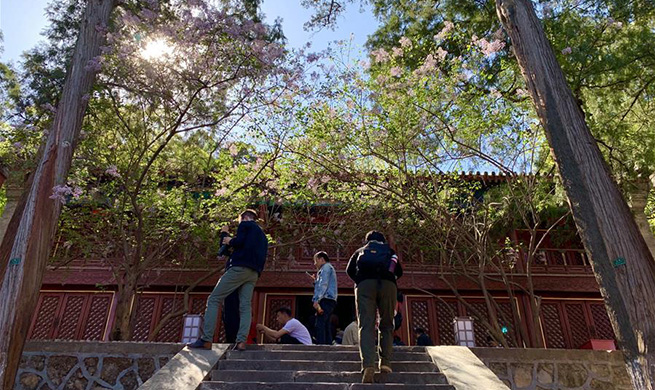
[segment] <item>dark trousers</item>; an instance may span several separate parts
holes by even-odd
[[[280,344],[302,344],[299,340],[293,337],[292,337],[288,334],[284,334],[278,341],[277,343]]]
[[[323,309],[323,314],[317,315],[316,318],[315,328],[316,336],[316,343],[320,345],[332,345],[332,335],[330,319],[336,305],[336,301],[331,299],[321,299],[319,302],[320,307]]]
[[[224,326],[227,343],[235,343],[240,324],[239,313],[239,299],[238,290],[236,290],[226,297],[224,301],[222,317]]]
[[[396,306],[397,288],[393,282],[387,280],[367,279],[359,283],[355,289],[356,305],[359,322],[360,350],[363,368],[378,366],[378,348],[376,348],[376,342],[378,338],[378,333],[376,329],[376,311],[380,314],[379,333],[379,354],[380,364],[390,366],[393,344],[394,310]]]

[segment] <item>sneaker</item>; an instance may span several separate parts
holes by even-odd
[[[212,348],[212,343],[207,341],[205,341],[200,338],[193,343],[187,344],[187,347],[194,349],[208,349],[208,350]]]
[[[380,365],[379,370],[380,368],[380,373],[385,374],[393,373],[392,372],[392,370],[390,366],[386,365]]]
[[[374,379],[375,369],[372,367],[367,367],[363,370],[362,383],[374,383]]]

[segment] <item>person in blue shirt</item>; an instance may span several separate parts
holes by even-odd
[[[332,336],[330,318],[337,302],[337,281],[336,272],[326,252],[321,251],[314,254],[314,263],[317,269],[316,278],[314,284],[313,306],[317,312],[315,326],[316,344],[332,345]]]
[[[187,346],[191,348],[211,349],[218,315],[219,306],[224,304],[225,298],[234,291],[238,291],[239,299],[239,328],[237,333],[235,349],[244,351],[251,322],[251,303],[254,287],[264,267],[268,248],[268,241],[265,234],[256,221],[257,217],[256,211],[249,209],[240,214],[239,223],[235,237],[224,237],[222,243],[231,246],[233,250],[228,262],[225,272],[216,285],[208,299],[204,316],[203,335],[195,342]],[[224,227],[223,231],[227,232],[228,227]]]

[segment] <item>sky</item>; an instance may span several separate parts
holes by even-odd
[[[354,46],[363,47],[368,35],[374,32],[377,23],[369,8],[361,14],[359,4],[350,4],[346,12],[338,21],[338,28],[333,31],[329,29],[309,32],[303,30],[303,24],[309,20],[312,11],[304,8],[300,4],[300,0],[263,0],[262,11],[266,17],[266,21],[272,22],[278,17],[283,18],[283,31],[288,40],[289,46],[299,48],[309,41],[312,41],[312,50],[319,51],[327,47],[328,43],[337,40],[349,40],[352,33]],[[45,29],[47,22],[45,15],[45,9],[50,0],[0,0],[0,29],[3,34],[3,51],[0,57],[1,62],[19,62],[21,53],[33,47],[42,39],[41,32]]]

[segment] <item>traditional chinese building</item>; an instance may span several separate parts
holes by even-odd
[[[417,327],[424,328],[436,344],[455,344],[453,318],[471,316],[479,323],[481,313],[502,322],[502,328],[513,336],[510,345],[532,347],[536,338],[548,348],[580,348],[593,339],[614,340],[613,332],[598,287],[585,253],[578,239],[556,244],[549,236],[544,239],[538,254],[529,265],[525,263],[526,254],[519,251],[512,277],[513,288],[508,290],[505,283],[489,283],[488,287],[496,302],[494,315],[490,316],[478,284],[459,278],[456,291],[440,277],[444,269],[425,259],[410,256],[398,247],[405,274],[398,284],[405,298],[400,308],[404,319],[398,334],[407,345],[416,343],[411,331]],[[116,288],[112,283],[111,269],[98,260],[86,259],[49,269],[45,276],[35,315],[28,334],[31,339],[108,340],[114,318],[116,299]],[[345,273],[346,264],[357,245],[347,247],[324,245],[319,246],[299,245],[283,254],[271,251],[266,267],[256,287],[253,298],[253,321],[274,326],[274,310],[283,306],[290,307],[299,320],[308,323],[313,312],[311,301],[313,287],[305,272],[315,272],[312,257],[316,250],[327,250],[338,273],[339,299],[335,313],[342,329],[351,321],[355,313],[353,284]],[[137,314],[133,337],[137,341],[147,341],[161,318],[182,306],[184,288],[207,273],[207,268],[172,268],[151,269],[143,279],[143,288],[136,301]],[[189,312],[198,315],[204,311],[205,302],[218,277],[202,282],[190,295]],[[535,293],[541,297],[540,331],[524,319],[532,317],[529,297],[525,289],[529,271]],[[167,323],[153,340],[180,342],[183,330],[183,317],[178,317]],[[488,346],[488,332],[476,323],[475,340],[477,346]],[[520,241],[526,233],[516,229],[510,236],[511,240]],[[260,205],[260,213],[267,214],[267,205]],[[216,259],[209,267],[223,267]],[[217,332],[217,339],[224,337],[223,332]]]

